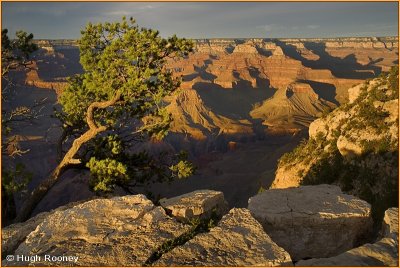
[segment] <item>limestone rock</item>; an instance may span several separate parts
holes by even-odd
[[[293,260],[299,260],[304,258],[327,257],[334,256],[354,247],[370,232],[372,222],[370,212],[370,205],[366,202],[350,195],[343,194],[339,187],[331,185],[318,185],[314,186],[305,186],[294,188],[268,190],[249,199],[249,209],[254,217],[261,223],[269,236],[280,246],[289,252]]]
[[[363,150],[363,148],[357,143],[349,140],[344,136],[340,136],[337,141],[337,143],[336,145],[341,155],[346,157],[359,156],[362,154]]]
[[[273,97],[266,100],[262,104],[251,111],[250,115],[252,118],[264,120],[263,125],[273,126],[285,124],[288,127],[308,126],[324,109],[334,106],[333,103],[320,99],[311,86],[305,83],[297,82],[288,85],[284,88],[279,88],[276,92]]]
[[[262,227],[251,215],[247,209],[239,209],[235,208],[222,218],[217,227],[212,228],[209,233],[199,234],[183,245],[175,248],[171,251],[163,255],[155,264],[157,266],[256,266],[287,266],[292,265],[289,254],[283,249],[275,244],[267,234],[263,231]]]
[[[360,247],[352,249],[346,252],[334,257],[327,258],[303,260],[296,263],[296,266],[351,266],[355,267],[360,266],[391,266],[398,267],[399,264],[398,259],[398,245],[393,239],[389,238],[385,238],[373,244],[366,244]]]
[[[271,53],[273,54],[271,55],[281,57],[285,56],[283,51],[281,47],[277,46],[276,46],[275,50]]]
[[[398,99],[396,99],[394,100],[388,101],[383,104],[383,110],[389,113],[389,116],[386,121],[389,122],[393,122],[397,120],[399,116],[399,106]]]
[[[161,199],[160,203],[163,208],[174,217],[181,221],[189,221],[195,218],[205,218],[210,217],[214,211],[218,216],[221,216],[227,212],[227,204],[225,200],[222,192],[210,190],[198,190],[196,191],[179,196],[168,199]]]
[[[293,187],[298,187],[303,179],[301,174],[299,172],[303,173],[307,173],[310,168],[315,161],[311,161],[307,163],[300,163],[293,166],[287,169],[283,168],[278,168],[275,173],[275,178],[272,183],[269,189],[279,189]]]
[[[246,44],[241,44],[237,45],[233,51],[233,53],[245,53],[258,54],[258,52],[256,48],[253,44],[249,43],[244,43]]]
[[[384,237],[391,237],[395,239],[396,240],[398,240],[399,233],[398,230],[399,225],[398,218],[399,220],[398,208],[389,208],[389,209],[385,211],[384,217],[382,225],[382,232],[381,232]]]
[[[19,266],[38,265],[63,266],[67,265],[90,266],[140,266],[149,258],[154,251],[166,241],[176,237],[187,231],[189,227],[179,223],[167,216],[161,207],[156,207],[143,195],[117,197],[110,199],[99,199],[86,202],[63,211],[57,211],[47,216],[16,250],[13,255],[23,255],[28,256],[37,255],[43,258],[38,262],[17,262],[9,263],[5,260],[2,264]],[[54,262],[45,261],[44,255],[60,256],[65,255],[79,257],[75,264],[66,261]]]
[[[348,94],[349,102],[350,104],[354,102],[359,96],[362,91],[363,84],[358,84],[360,85],[357,85],[348,89]]]
[[[2,229],[2,255],[4,256],[10,254],[15,251],[15,250],[26,238],[31,232],[35,230],[38,225],[43,222],[44,219],[57,211],[63,211],[81,203],[85,201],[72,202],[67,205],[58,208],[49,212],[42,212],[35,216],[24,222],[10,225]]]

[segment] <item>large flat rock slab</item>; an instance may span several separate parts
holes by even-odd
[[[222,192],[210,190],[198,190],[189,193],[168,199],[161,199],[160,202],[161,206],[170,214],[174,217],[181,221],[189,221],[195,218],[206,218],[210,217],[213,212],[217,216],[221,216],[227,212],[227,204],[225,200]]]
[[[293,260],[298,260],[306,258],[318,258],[335,256],[357,246],[368,235],[372,228],[371,208],[368,203],[353,196],[342,193],[339,187],[331,185],[317,185],[315,186],[305,186],[294,188],[268,190],[249,199],[249,209],[254,217],[260,222],[269,236],[280,246],[289,252]]]
[[[383,239],[373,244],[366,244],[360,247],[353,249],[334,257],[317,259],[311,259],[303,261],[299,261],[295,266],[351,266],[355,267],[360,266],[386,266],[399,267],[398,244],[394,239],[388,238],[383,238]]]
[[[157,207],[143,195],[117,197],[110,199],[98,199],[87,202],[62,211],[57,211],[47,216],[14,252],[14,262],[3,261],[3,265],[18,266],[36,265],[57,266],[141,266],[151,255],[155,250],[165,242],[178,236],[189,230],[189,226],[184,225],[169,217],[161,207]],[[77,257],[76,261],[66,260],[49,260],[45,256],[68,256]],[[17,261],[18,256],[39,256],[41,260]]]
[[[218,225],[210,230],[210,232],[199,234],[184,244],[163,255],[154,265],[157,266],[283,266],[293,266],[289,254],[283,249],[275,244],[271,239],[264,231],[262,227],[251,215],[249,210],[235,208],[222,218]]]

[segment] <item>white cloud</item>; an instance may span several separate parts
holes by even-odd
[[[274,24],[265,24],[267,25],[262,25],[256,26],[256,28],[260,28],[267,32],[275,31],[280,30],[282,30],[286,28],[285,26]]]
[[[104,12],[104,15],[119,16],[127,16],[132,14],[132,12],[128,11],[120,10],[116,10],[118,11],[112,11]]]
[[[152,9],[155,7],[151,5],[146,5],[138,8],[142,10],[148,9]]]

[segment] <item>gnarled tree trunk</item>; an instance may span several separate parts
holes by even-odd
[[[90,104],[87,110],[86,121],[90,129],[76,139],[74,141],[71,147],[62,160],[47,179],[41,182],[38,187],[33,190],[27,199],[23,204],[14,221],[15,222],[19,222],[27,220],[38,203],[42,200],[49,190],[53,187],[65,170],[66,167],[73,164],[79,164],[80,160],[74,158],[81,147],[87,142],[95,137],[100,133],[105,131],[108,127],[104,126],[97,126],[94,120],[94,111],[97,109],[103,109],[114,105],[121,99],[121,95],[118,91],[110,101],[94,102]]]

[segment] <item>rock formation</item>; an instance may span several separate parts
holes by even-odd
[[[15,261],[14,265],[25,266],[31,264],[37,265],[44,264],[52,266],[57,265],[72,265],[67,262],[49,262],[44,259],[46,255],[58,256],[67,254],[79,257],[74,265],[85,266],[105,266],[109,265],[124,266],[140,266],[147,260],[156,249],[169,239],[175,238],[189,230],[189,226],[181,224],[167,216],[162,208],[156,207],[143,195],[119,197],[109,199],[99,199],[90,201],[65,210],[58,210],[48,215],[41,221],[35,221],[40,224],[27,236],[24,242],[20,244],[14,253],[16,256],[20,255],[29,256],[37,255],[42,257],[40,262],[27,262]]]
[[[389,209],[385,211],[382,226],[381,235],[384,237],[391,237],[397,241],[398,241],[399,233],[399,215],[398,208],[389,208]]]
[[[263,225],[264,229],[278,245],[288,251],[293,260],[298,260],[306,258],[327,257],[336,255],[354,247],[369,235],[372,227],[372,222],[370,212],[370,205],[366,202],[349,195],[343,194],[339,187],[330,185],[318,185],[293,188],[268,190],[249,199],[249,209],[254,217]]]
[[[295,132],[308,125],[315,115],[315,111],[324,106],[345,102],[347,98],[347,88],[379,73],[380,70],[388,70],[398,58],[393,48],[398,47],[398,40],[394,38],[338,38],[332,39],[209,39],[195,40],[195,52],[184,59],[177,61],[172,59],[167,63],[177,76],[183,76],[182,88],[195,90],[205,102],[205,107],[215,115],[212,119],[220,118],[223,122],[206,122],[216,132],[249,133],[248,130],[254,127],[251,114],[260,115],[259,107],[253,111],[252,106],[258,106],[272,96],[276,90],[276,99],[292,84],[302,84],[307,83],[318,96],[317,106],[309,111],[309,103],[296,103],[287,110],[290,114],[285,114],[283,109],[278,117],[289,119],[267,120],[263,124],[290,132]],[[76,42],[72,40],[39,40],[38,44],[47,54],[38,54],[35,58],[38,65],[38,77],[34,78],[34,70],[28,75],[27,84],[39,87],[52,88],[60,92],[65,85],[63,77],[82,71],[76,58],[78,51]],[[172,132],[191,136],[196,139],[213,139],[214,131],[210,132],[208,127],[203,128],[193,119],[204,117],[201,111],[180,108],[186,116],[178,116],[182,113],[172,103],[169,109],[174,115],[174,120],[180,122]],[[237,97],[227,97],[222,91],[227,89],[236,91],[249,89],[246,94],[230,94]],[[207,103],[210,98],[215,98],[218,105],[226,108],[219,109]],[[293,116],[293,110],[307,111],[307,116]],[[58,80],[50,80],[45,73],[52,73]],[[187,116],[188,120],[179,120]],[[248,120],[241,123],[237,120]],[[352,74],[346,77],[346,72]],[[344,73],[339,73],[342,68]],[[188,92],[183,94],[193,95]],[[186,100],[191,101],[193,97]]]
[[[272,183],[271,188],[279,188],[294,187],[303,184],[336,183],[348,191],[357,195],[361,195],[368,200],[372,200],[372,196],[379,196],[385,200],[394,200],[396,194],[390,189],[398,189],[398,164],[396,160],[398,144],[398,86],[389,82],[399,79],[395,68],[390,73],[350,89],[350,102],[341,106],[330,113],[312,122],[309,128],[309,140],[303,143],[292,152],[285,155],[280,159],[274,182]],[[365,184],[366,177],[369,177],[369,183]]]
[[[268,190],[251,198],[249,202],[249,209],[234,208],[229,211],[221,210],[222,219],[206,217],[215,209],[215,204],[225,205],[222,193],[208,190],[197,191],[160,202],[171,215],[167,215],[163,207],[156,206],[143,195],[134,195],[104,199],[100,198],[68,205],[49,212],[43,213],[25,222],[9,226],[2,230],[2,256],[14,256],[14,261],[9,258],[1,260],[3,266],[144,266],[293,266],[292,259],[297,266],[320,265],[338,265],[342,266],[359,265],[387,265],[392,266],[398,264],[398,227],[396,223],[398,216],[398,208],[392,208],[386,212],[383,236],[376,242],[353,248],[370,229],[370,206],[365,202],[352,196],[343,194],[338,187],[329,185],[321,185],[277,190]],[[201,221],[178,223],[183,218],[171,206],[179,205],[180,211],[188,211],[197,207]],[[315,259],[300,260],[311,256]],[[203,229],[198,229],[199,224],[203,224]],[[47,256],[58,256],[52,260]],[[34,256],[27,259],[23,256]]]
[[[171,215],[179,220],[184,221],[189,221],[193,219],[200,218],[207,218],[211,217],[211,213],[215,213],[217,217],[224,215],[227,209],[227,205],[222,192],[213,191],[207,190],[199,190],[193,192],[172,198],[167,199],[165,198],[160,200],[161,206]]]
[[[296,82],[288,85],[286,88],[282,88],[277,90],[273,97],[267,100],[260,106],[251,111],[250,115],[255,118],[263,119],[263,124],[271,127],[284,125],[293,128],[302,126],[306,126],[321,114],[326,109],[334,108],[334,104],[319,98],[309,84]]]
[[[357,248],[347,251],[337,256],[331,257],[329,258],[313,259],[299,261],[295,266],[318,266],[322,267],[327,266],[351,266],[355,267],[366,266],[385,266],[398,267],[399,264],[398,259],[398,252],[397,250],[398,244],[394,242],[394,240],[389,238],[385,238],[373,244],[366,244]]]
[[[296,263],[296,266],[390,266],[399,267],[398,237],[398,208],[391,208],[385,211],[385,216],[382,225],[382,233],[383,237],[376,242],[371,244],[369,243],[345,252],[337,256],[327,258],[303,260]]]
[[[251,215],[247,209],[239,209],[235,208],[222,218],[217,227],[212,228],[208,233],[200,234],[188,242],[181,246],[175,248],[166,254],[162,256],[160,260],[155,263],[156,266],[292,266],[291,260],[289,254],[283,249],[275,244],[267,234],[263,231],[262,227]]]

